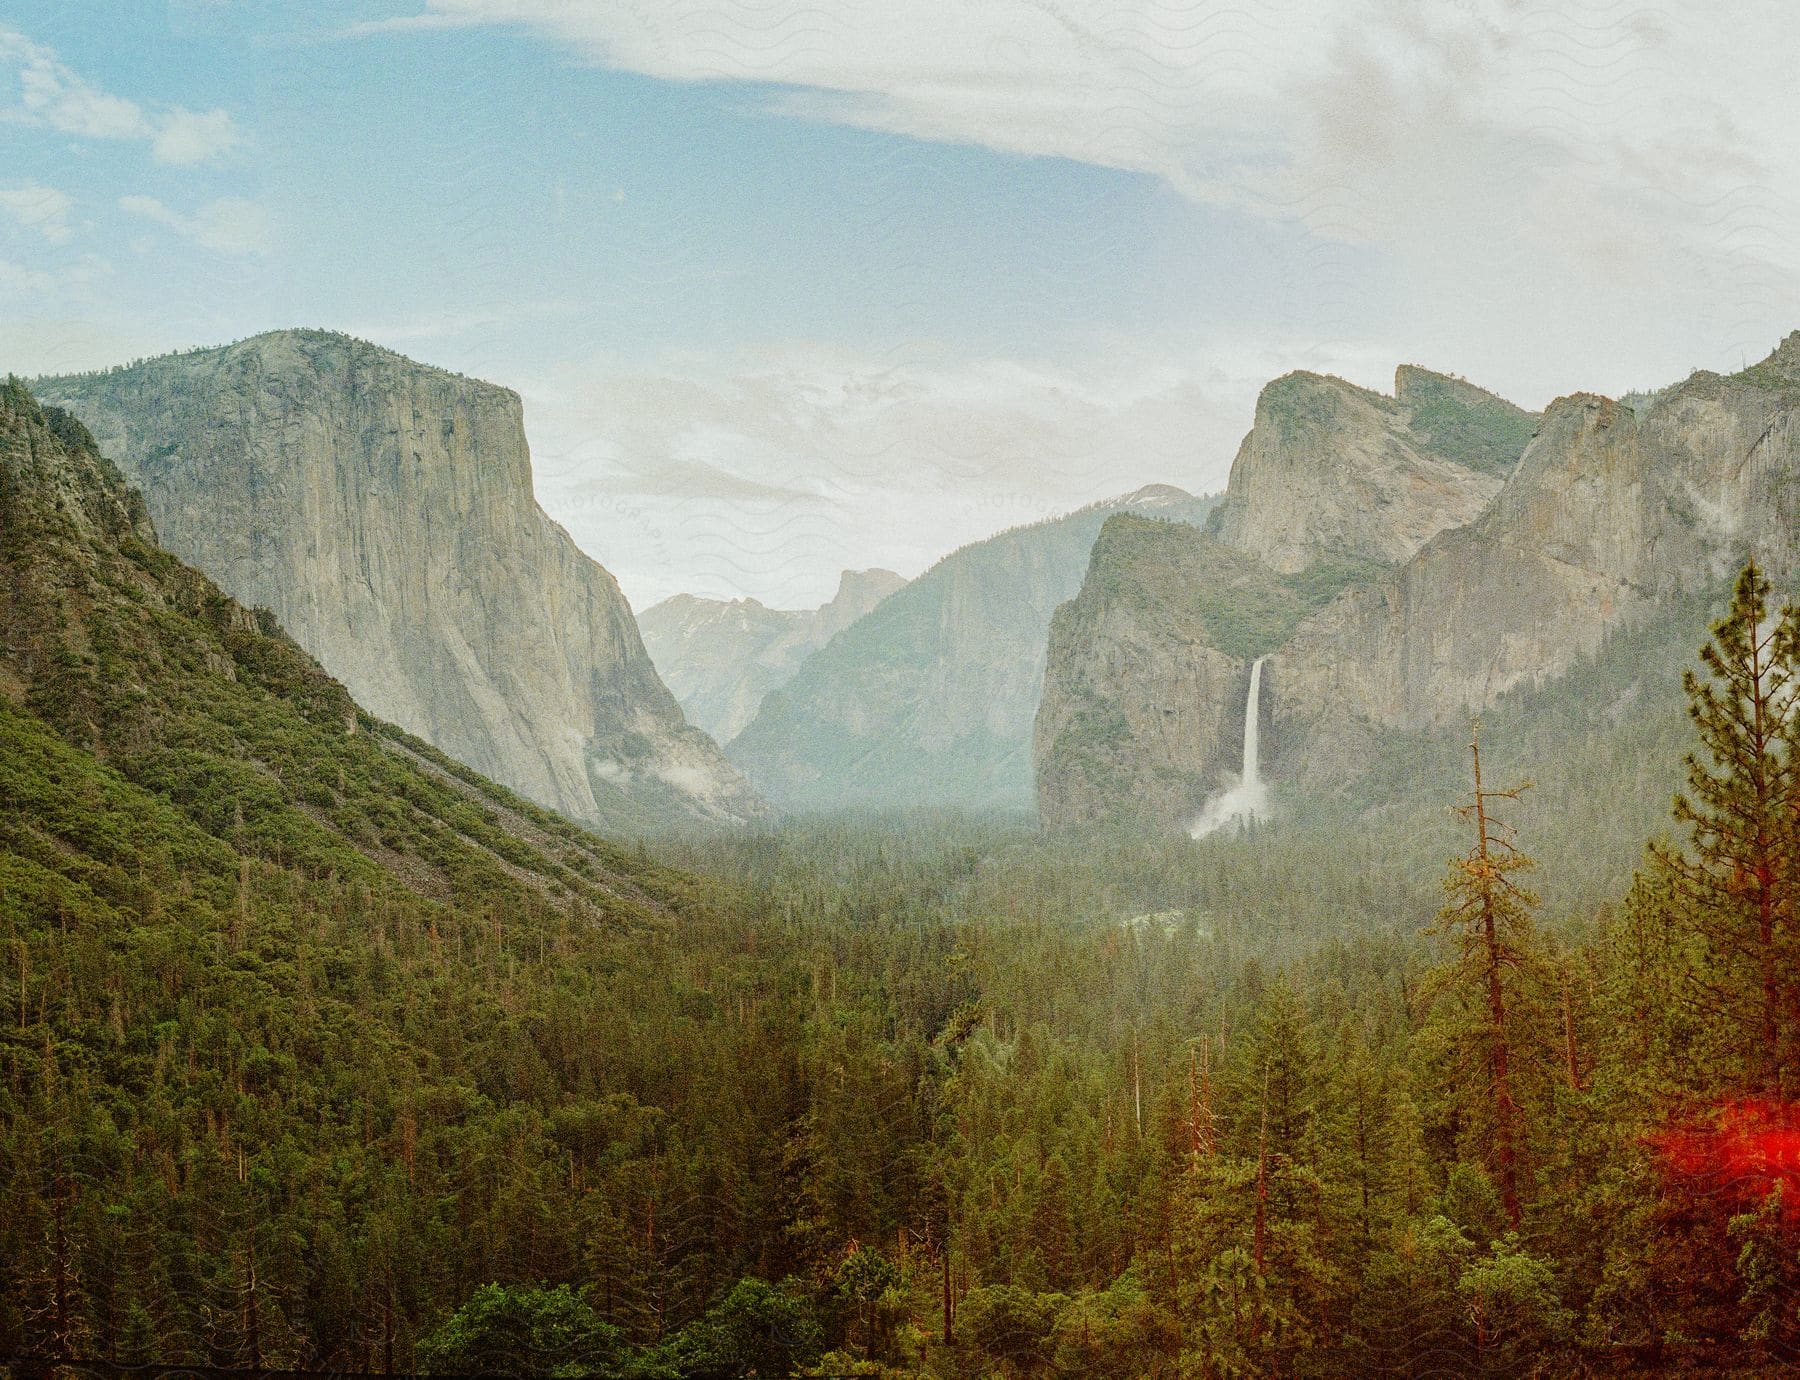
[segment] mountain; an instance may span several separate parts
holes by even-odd
[[[753,598],[724,601],[679,594],[638,614],[638,624],[651,660],[691,721],[721,743],[729,743],[751,720],[769,692],[788,682],[807,657],[906,583],[897,573],[879,569],[842,572],[836,596],[816,610],[772,610]]]
[[[1153,814],[1167,827],[1235,770],[1249,660],[1264,653],[1265,765],[1274,776],[1328,791],[1366,774],[1383,744],[1463,735],[1469,714],[1547,686],[1602,652],[1610,637],[1681,615],[1686,640],[1702,603],[1752,554],[1781,581],[1800,571],[1800,332],[1759,365],[1729,377],[1706,372],[1630,405],[1582,393],[1554,402],[1515,465],[1497,440],[1522,434],[1525,421],[1465,390],[1401,370],[1396,401],[1409,398],[1407,428],[1484,473],[1506,472],[1492,499],[1467,522],[1445,525],[1400,562],[1363,568],[1346,581],[1322,554],[1346,551],[1343,506],[1333,497],[1280,499],[1280,487],[1254,473],[1269,451],[1246,441],[1231,480],[1241,505],[1213,525],[1218,540],[1262,547],[1242,552],[1274,572],[1313,552],[1298,574],[1331,598],[1252,643],[1223,636],[1218,627],[1267,601],[1266,580],[1222,581],[1217,550],[1165,540],[1133,559],[1097,557],[1086,587],[1053,638],[1037,747],[1037,781],[1047,823],[1069,825]],[[1396,479],[1391,459],[1350,452],[1354,488],[1376,473]],[[1185,696],[1184,723],[1153,732],[1148,707]],[[1284,503],[1297,539],[1263,540]],[[1601,698],[1624,696],[1627,685],[1596,682]],[[1406,512],[1405,504],[1372,504],[1371,512]]]
[[[169,551],[210,575],[239,602],[265,608],[370,710],[529,797],[574,818],[621,830],[672,819],[734,821],[758,814],[762,804],[706,736],[689,725],[653,668],[617,582],[543,513],[534,500],[519,396],[509,390],[428,367],[346,336],[314,331],[285,331],[100,373],[38,381],[39,397],[79,415],[141,493]]]
[[[1285,692],[1276,702],[1277,727],[1293,742],[1319,745],[1301,759],[1325,767],[1355,752],[1366,727],[1424,728],[1459,723],[1512,688],[1543,684],[1598,648],[1616,629],[1656,619],[1675,601],[1725,580],[1752,555],[1780,582],[1800,571],[1800,332],[1794,332],[1764,362],[1731,376],[1699,371],[1637,407],[1586,393],[1558,399],[1547,409],[1539,434],[1500,494],[1478,520],[1427,545],[1410,561],[1363,589],[1351,591],[1305,624],[1272,662]]]
[[[1043,678],[1046,639],[1053,610],[1078,589],[1095,537],[1113,512],[1141,512],[1194,524],[1204,522],[1215,501],[1161,485],[964,547],[885,600],[811,656],[786,686],[768,695],[754,719],[727,747],[730,756],[774,803],[793,810],[938,804],[978,808],[1028,808],[1032,800],[1031,733]]]
[[[1537,417],[1466,382],[1405,365],[1396,372],[1394,397],[1387,397],[1331,377],[1297,371],[1272,382],[1259,394],[1254,423],[1235,460],[1214,529],[1228,544],[1256,556],[1281,573],[1294,573],[1321,561],[1403,561],[1438,532],[1467,523],[1486,507],[1533,433]]]
[[[188,851],[190,897],[204,894],[216,864],[236,887],[240,858],[439,905],[486,900],[583,912],[631,926],[655,921],[668,904],[644,885],[647,870],[609,843],[514,795],[367,712],[280,628],[268,610],[245,607],[161,547],[147,507],[78,419],[9,381],[0,394],[0,713],[7,739],[3,796],[8,903],[30,910],[37,890],[130,910],[145,888],[118,870],[121,859],[166,846]]]
[[[1226,784],[1240,766],[1249,662],[1286,641],[1304,617],[1369,570],[1368,565],[1338,561],[1288,575],[1191,526],[1127,513],[1108,517],[1093,546],[1089,568],[1076,596],[1056,610],[1049,629],[1044,688],[1034,727],[1034,765],[1041,816],[1052,825],[1126,816],[1164,821],[1192,816],[1208,794]]]
[[[496,785],[367,712],[275,624],[157,546],[147,510],[75,418],[0,384],[0,929],[6,937],[0,1042],[8,1073],[0,1114],[0,1353],[268,1370],[367,1371],[372,1346],[406,1372],[415,1342],[461,1301],[514,1268],[517,1241],[558,1233],[557,1259],[580,1260],[606,1202],[654,1216],[657,1252],[626,1258],[687,1319],[751,1269],[777,1228],[718,1233],[718,1185],[753,1171],[794,1118],[794,1098],[765,1092],[770,1017],[745,1020],[743,1002],[803,988],[778,943],[746,969],[754,924],[730,894],[614,845]]]

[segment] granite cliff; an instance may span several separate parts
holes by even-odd
[[[1800,572],[1800,332],[1794,333],[1763,363],[1732,376],[1700,371],[1637,407],[1583,393],[1556,400],[1510,481],[1479,519],[1426,545],[1411,561],[1363,588],[1350,591],[1303,626],[1275,658],[1285,691],[1276,720],[1297,751],[1287,765],[1289,773],[1339,772],[1367,726],[1418,728],[1457,723],[1516,687],[1544,684],[1593,651],[1616,629],[1650,619],[1682,597],[1725,582],[1751,554],[1782,582]]]
[[[1398,536],[1356,522],[1338,497],[1309,492],[1290,454],[1251,437],[1241,452],[1216,535],[1273,571],[1320,579],[1332,553],[1384,554],[1424,537],[1400,558],[1358,569],[1323,602],[1253,650],[1269,652],[1264,704],[1273,732],[1264,763],[1276,778],[1322,785],[1355,777],[1383,733],[1461,732],[1469,713],[1554,682],[1621,630],[1647,624],[1721,586],[1751,553],[1781,581],[1800,573],[1800,332],[1759,365],[1727,377],[1705,371],[1634,404],[1582,394],[1556,400],[1540,418],[1511,414],[1460,382],[1402,369],[1394,399],[1422,444],[1498,486],[1479,511],[1424,533],[1414,504],[1367,502],[1369,514],[1399,516]],[[1223,582],[1216,552],[1165,547],[1154,560],[1132,567],[1122,588],[1083,590],[1053,646],[1038,730],[1037,782],[1046,822],[1064,826],[1136,814],[1151,799],[1168,827],[1231,768],[1232,733],[1220,727],[1240,698],[1250,648],[1231,648],[1193,609],[1213,609],[1213,623],[1244,603],[1243,582]],[[1225,702],[1183,708],[1195,726],[1176,748],[1131,709],[1166,693],[1182,673],[1181,695],[1224,694]],[[1069,769],[1078,758],[1060,740],[1084,685],[1091,699],[1079,712],[1116,730],[1104,771]],[[1429,492],[1393,448],[1347,450],[1362,484]],[[1190,610],[1125,622],[1117,608],[1147,600]],[[1528,417],[1536,432],[1515,465],[1505,455]],[[1285,489],[1256,472],[1267,459],[1291,484]],[[1340,413],[1367,403],[1333,390]],[[1111,663],[1118,673],[1110,680],[1082,668]],[[1098,548],[1090,583],[1104,568]]]
[[[680,593],[638,614],[638,624],[651,659],[690,720],[720,743],[728,743],[749,723],[768,694],[789,681],[810,655],[906,583],[890,570],[843,571],[835,596],[813,611],[772,609],[753,598],[720,601]]]
[[[762,803],[706,736],[689,725],[653,668],[617,582],[543,513],[534,500],[519,397],[509,390],[422,365],[375,346],[328,332],[284,331],[97,374],[38,381],[39,396],[80,416],[144,498],[165,546],[245,604],[263,606],[368,709],[521,793],[580,820],[619,830],[675,819],[740,820],[760,812]]]
[[[1408,365],[1397,370],[1394,396],[1387,397],[1332,377],[1296,372],[1269,383],[1259,395],[1254,423],[1232,466],[1226,496],[1213,522],[1217,536],[1284,573],[1294,573],[1322,561],[1404,561],[1435,534],[1471,521],[1491,501],[1531,435],[1537,417],[1465,382]]]

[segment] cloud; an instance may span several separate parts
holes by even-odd
[[[487,21],[479,14],[464,16],[448,13],[427,12],[373,20],[356,21],[337,32],[339,37],[362,37],[388,33],[421,32],[473,27]]]
[[[48,294],[56,288],[55,276],[42,270],[32,269],[0,258],[0,296],[32,296]]]
[[[156,162],[185,166],[214,161],[243,142],[230,113],[218,109],[199,113],[178,106],[149,111],[136,102],[99,89],[58,60],[53,50],[32,40],[16,30],[0,27],[0,70],[13,69],[18,83],[16,102],[9,108],[0,107],[0,117],[85,139],[146,142]]]
[[[52,270],[31,267],[0,258],[0,297],[40,304],[59,302],[72,296],[78,297],[111,274],[114,268],[110,261],[99,255],[87,254]],[[8,312],[0,314],[8,328],[19,328],[21,315],[16,304],[9,304]]]
[[[37,184],[0,188],[0,213],[39,235],[51,245],[64,245],[73,237],[74,231],[69,219],[72,203],[68,195],[57,189]]]
[[[176,107],[165,116],[152,144],[152,153],[155,160],[164,164],[187,165],[209,162],[240,145],[242,137],[228,112],[217,109],[206,112],[196,112]]]
[[[128,195],[120,198],[118,205],[126,212],[151,220],[204,247],[232,255],[266,254],[271,246],[271,225],[265,207],[241,198],[221,198],[202,205],[190,216],[176,211],[156,198],[140,195]]]
[[[890,356],[820,345],[764,348],[705,365],[674,359],[640,371],[607,363],[575,366],[523,386],[538,492],[548,511],[621,580],[637,608],[682,591],[729,597],[754,596],[775,607],[811,607],[831,595],[839,569],[880,565],[913,576],[959,545],[1159,481],[1202,492],[1221,488],[1262,382],[1293,367],[1322,368],[1377,382],[1390,378],[1394,360],[1373,353],[1283,352],[1237,340],[1183,354],[1157,353],[1108,337],[1065,359],[967,358],[915,345]]]
[[[1721,7],[1520,5],[1516,0],[1465,0],[1429,7],[1403,0],[1183,0],[657,0],[425,0],[417,13],[363,27],[365,33],[497,24],[535,32],[599,66],[672,80],[755,82],[776,113],[1027,155],[1057,157],[1153,175],[1192,200],[1307,229],[1320,244],[1391,252],[1403,281],[1459,258],[1473,296],[1490,298],[1510,273],[1526,267],[1557,283],[1603,274],[1619,284],[1665,275],[1706,279],[1720,324],[1758,320],[1773,278],[1791,295],[1800,270],[1800,237],[1784,232],[1800,218],[1800,89],[1791,74],[1792,13],[1778,0]]]

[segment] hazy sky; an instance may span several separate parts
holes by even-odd
[[[910,576],[962,541],[1154,481],[1219,488],[1265,379],[1304,366],[1385,388],[1398,361],[1457,371],[1534,407],[1576,388],[1616,392],[1757,358],[1800,322],[1800,21],[1788,5],[1329,0],[541,0],[11,0],[0,13],[0,367],[27,374],[82,367],[299,324],[335,327],[522,391],[542,502],[642,605],[679,590],[817,603],[843,566],[888,565]]]

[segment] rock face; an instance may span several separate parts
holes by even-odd
[[[263,606],[367,708],[521,793],[579,819],[617,830],[678,818],[734,821],[756,814],[762,804],[706,736],[689,726],[645,654],[635,622],[616,582],[541,511],[533,497],[520,400],[512,391],[427,367],[372,345],[324,332],[290,331],[93,375],[39,381],[39,395],[82,418],[144,497],[164,544],[243,603]]]
[[[1702,372],[1636,406],[1581,394],[1551,404],[1516,467],[1506,460],[1505,436],[1522,433],[1524,423],[1457,380],[1402,368],[1394,402],[1411,434],[1477,475],[1508,470],[1503,484],[1472,521],[1442,527],[1397,564],[1364,569],[1333,592],[1322,578],[1345,551],[1382,552],[1376,532],[1356,532],[1340,499],[1310,492],[1295,469],[1287,535],[1270,517],[1284,499],[1254,472],[1266,453],[1255,437],[1246,444],[1216,534],[1262,555],[1286,579],[1298,594],[1329,599],[1262,641],[1273,750],[1264,759],[1272,776],[1317,785],[1354,776],[1381,730],[1461,729],[1469,712],[1562,675],[1613,633],[1725,583],[1751,553],[1780,582],[1800,576],[1800,331],[1757,366],[1728,377]],[[1159,560],[1128,565],[1130,595],[1098,587],[1102,553],[1054,638],[1039,731],[1038,786],[1047,822],[1065,825],[1134,814],[1149,799],[1167,827],[1177,827],[1190,798],[1215,786],[1231,736],[1220,727],[1241,695],[1246,646],[1231,647],[1218,629],[1266,602],[1266,589],[1221,583],[1216,553],[1165,543]],[[1114,733],[1102,761],[1086,766],[1052,750],[1058,725],[1080,714]],[[1224,702],[1180,709],[1192,722],[1164,729],[1141,707],[1200,692],[1224,695]],[[1417,494],[1416,473],[1395,465],[1396,450],[1362,448],[1362,462]],[[1337,416],[1368,401],[1339,396]],[[1399,502],[1403,534],[1421,531]],[[1212,654],[1237,652],[1228,675]]]
[[[1034,741],[1034,771],[1041,817],[1054,828],[1128,817],[1171,824],[1189,817],[1237,771],[1250,662],[1288,642],[1303,621],[1341,591],[1368,581],[1479,514],[1495,498],[1539,418],[1463,381],[1412,366],[1401,366],[1390,398],[1330,377],[1294,372],[1270,383],[1259,396],[1254,427],[1238,450],[1226,495],[1202,536],[1113,522],[1101,533],[1081,594],[1056,615]],[[1265,667],[1265,706],[1274,698],[1279,668]]]
[[[1278,571],[1291,574],[1318,563],[1403,561],[1439,532],[1469,522],[1490,502],[1530,436],[1536,417],[1470,384],[1406,365],[1397,372],[1395,397],[1385,397],[1332,377],[1293,372],[1267,385],[1259,396],[1254,425],[1238,452],[1214,529],[1225,542],[1255,555]]]
[[[1253,605],[1279,609],[1272,622],[1290,628],[1299,608],[1277,574],[1192,527],[1131,516],[1109,518],[1094,545],[1089,570],[1078,595],[1057,610],[1051,623],[1044,688],[1034,727],[1034,765],[1041,818],[1053,828],[1111,819],[1176,820],[1196,814],[1207,795],[1225,785],[1239,770],[1248,674],[1245,638],[1269,634],[1219,623],[1219,610]]]
[[[806,658],[906,583],[890,570],[843,571],[836,596],[816,610],[772,610],[753,598],[723,601],[683,594],[667,599],[638,615],[638,623],[651,660],[691,721],[721,743],[729,743],[752,720],[766,695],[792,678]]]
[[[1040,696],[1051,615],[1079,588],[1096,535],[1110,514],[1123,511],[1149,512],[1194,524],[1204,521],[1214,503],[1163,485],[962,548],[886,600],[811,656],[788,685],[766,697],[756,717],[729,746],[730,756],[776,804],[791,808],[894,807],[927,804],[1028,809],[1032,799],[1032,725]]]
[[[1404,566],[1366,587],[1348,592],[1301,628],[1276,659],[1286,693],[1276,715],[1291,740],[1317,743],[1323,751],[1297,756],[1293,766],[1328,771],[1359,724],[1415,728],[1456,722],[1510,690],[1557,677],[1622,624],[1643,621],[1677,598],[1728,579],[1751,554],[1779,581],[1800,572],[1800,336],[1797,331],[1765,362],[1730,378],[1704,371],[1657,395],[1643,412],[1594,395],[1573,395],[1551,404],[1539,434],[1501,494],[1475,523],[1432,541]]]

